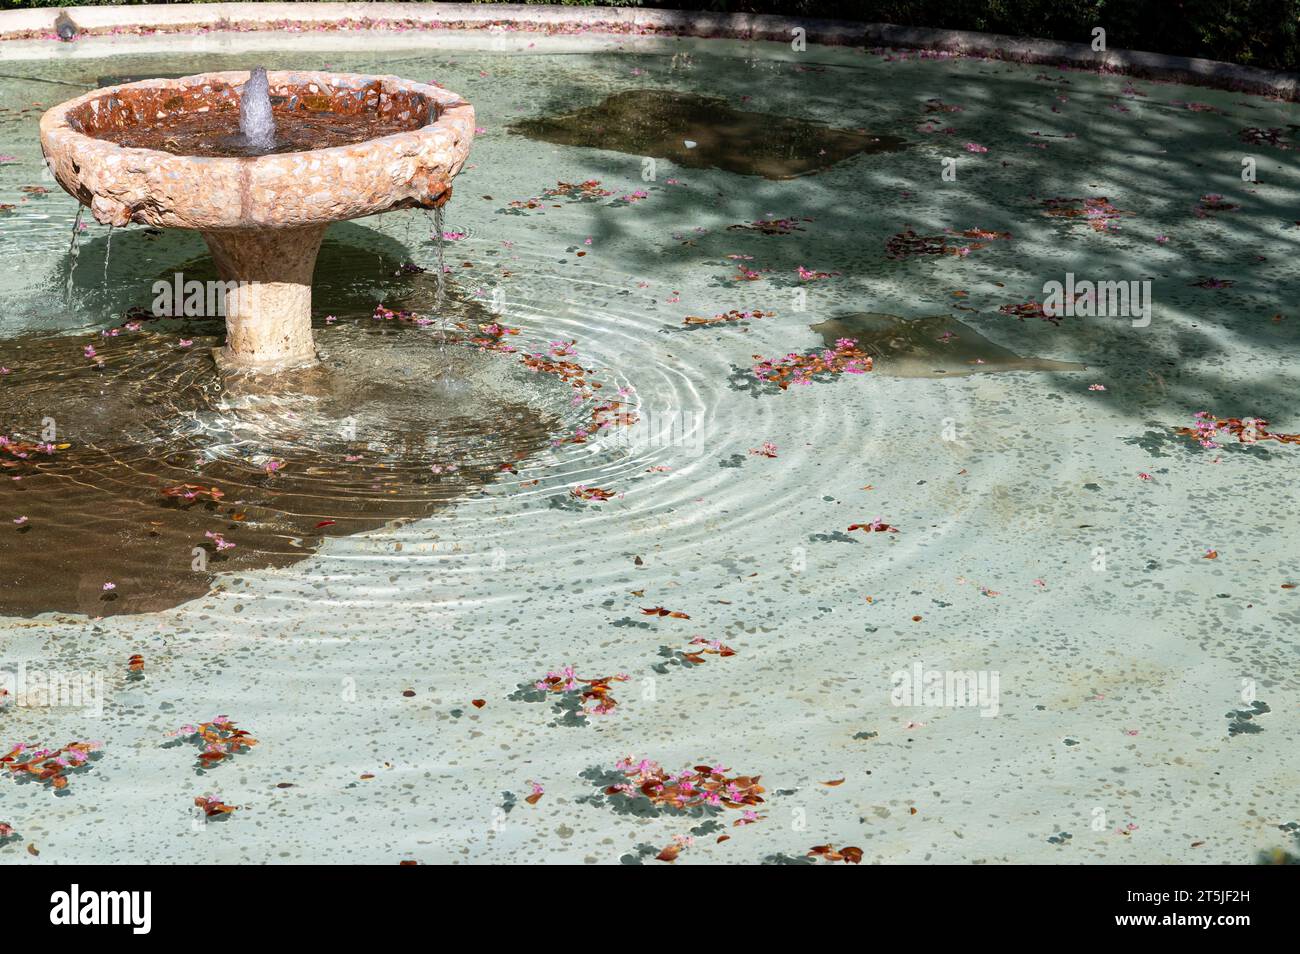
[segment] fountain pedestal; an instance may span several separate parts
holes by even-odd
[[[317,360],[311,330],[311,285],[315,261],[327,225],[317,225],[288,229],[234,230],[202,233],[222,281],[227,283],[225,298],[227,342],[215,355],[222,366],[262,371],[273,371],[309,364]]]

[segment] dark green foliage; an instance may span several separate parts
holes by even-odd
[[[1105,28],[1108,48],[1147,51],[1228,61],[1277,70],[1300,70],[1300,0],[696,0],[692,3],[681,0],[546,0],[568,6],[687,8],[718,12],[761,13],[966,30],[1090,43],[1094,27]],[[59,6],[42,0],[0,0],[0,9]],[[83,5],[95,4],[101,0],[78,0]],[[130,3],[134,0],[104,0]]]

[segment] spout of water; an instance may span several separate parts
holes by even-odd
[[[241,89],[240,104],[240,130],[248,144],[259,152],[269,152],[275,147],[275,127],[271,110],[267,73],[263,67],[256,67]]]

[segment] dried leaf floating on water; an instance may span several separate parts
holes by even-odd
[[[1210,448],[1219,446],[1216,439],[1224,435],[1236,438],[1239,444],[1252,444],[1268,440],[1284,444],[1300,444],[1300,433],[1288,433],[1272,432],[1267,429],[1268,421],[1262,418],[1219,418],[1206,411],[1196,413],[1194,426],[1175,428],[1175,434],[1193,438],[1204,447]]]
[[[1197,205],[1193,207],[1193,213],[1199,218],[1207,218],[1221,212],[1238,211],[1242,206],[1229,202],[1220,194],[1211,193],[1202,195]]]
[[[238,806],[231,806],[226,804],[218,798],[211,796],[199,796],[194,798],[194,805],[202,809],[206,817],[216,817],[228,815],[237,810]]]
[[[163,488],[161,492],[164,497],[189,501],[204,499],[214,502],[220,501],[225,496],[224,492],[215,486],[207,487],[188,483],[184,483]]]
[[[88,764],[93,753],[103,747],[101,742],[72,742],[62,748],[54,750],[40,748],[32,749],[22,744],[15,745],[8,754],[0,757],[0,763],[12,773],[42,782],[57,790],[63,790],[68,784],[67,773]]]
[[[186,725],[174,731],[171,735],[190,740],[201,749],[198,758],[200,767],[209,767],[223,760],[245,752],[259,742],[246,731],[238,728],[228,716],[220,715],[210,721],[196,725]]]
[[[869,523],[857,523],[851,524],[848,528],[849,532],[860,530],[866,532],[878,532],[899,533],[899,529],[889,524],[884,523],[877,519]]]
[[[728,776],[729,769],[718,766],[699,765],[674,773],[667,773],[658,762],[628,758],[618,762],[615,768],[625,776],[627,781],[606,787],[605,792],[607,796],[646,797],[655,807],[682,810],[699,807],[749,809],[764,802],[760,776]],[[738,823],[748,823],[760,819],[749,811]]]
[[[592,202],[614,195],[613,191],[601,188],[600,180],[590,179],[577,184],[559,181],[555,187],[544,190],[539,197],[511,201],[508,204],[511,209],[531,210],[543,207],[545,200],[565,199],[576,202]]]
[[[1262,128],[1258,127],[1246,127],[1239,132],[1239,140],[1251,145],[1268,145],[1277,147],[1284,150],[1291,149],[1291,145],[1282,138],[1283,128],[1279,127]]]
[[[656,607],[652,608],[642,608],[641,611],[643,615],[689,620],[691,617],[687,614],[676,611],[670,611],[662,607]]]
[[[836,850],[830,844],[815,846],[808,851],[808,857],[818,857],[829,862],[841,862],[860,865],[863,855],[862,849],[852,846],[847,846]]]
[[[691,641],[691,645],[697,645],[703,648],[692,651],[685,651],[681,653],[682,658],[696,665],[702,664],[706,661],[703,657],[707,655],[716,655],[720,658],[725,658],[736,655],[736,651],[718,640],[708,640],[703,637],[696,637]]]
[[[728,226],[728,230],[745,231],[755,231],[765,235],[787,235],[797,231],[805,231],[800,222],[813,222],[813,218],[769,218]]]
[[[1072,219],[1077,218],[1085,220],[1095,232],[1104,233],[1118,229],[1120,216],[1132,216],[1133,212],[1118,209],[1111,204],[1106,196],[1086,198],[1055,197],[1042,200],[1045,214],[1051,217]]]
[[[597,487],[588,487],[584,485],[580,485],[570,490],[570,496],[575,499],[587,501],[605,501],[610,499],[617,495],[616,491],[609,490]]]
[[[784,391],[792,384],[806,385],[811,383],[820,375],[834,375],[844,373],[859,374],[871,371],[873,367],[873,358],[858,347],[858,342],[851,338],[842,338],[837,340],[833,349],[821,349],[801,354],[791,353],[780,359],[764,359],[756,355],[752,373],[761,381],[775,385]]]
[[[592,425],[598,430],[616,425],[621,426],[632,426],[638,422],[639,416],[634,412],[622,411],[618,409],[628,406],[625,402],[611,401],[594,407],[591,412]]]
[[[590,679],[578,678],[574,666],[565,666],[561,670],[549,672],[545,677],[534,682],[534,688],[543,692],[561,694],[572,693],[579,694],[583,715],[607,715],[619,704],[612,694],[610,683],[615,681],[624,682],[629,680],[630,676],[620,673],[613,676]]]
[[[698,326],[736,322],[744,320],[766,318],[775,316],[775,312],[766,312],[761,310],[741,311],[734,309],[709,317],[689,315],[682,320],[685,325]]]
[[[1012,233],[974,228],[962,231],[947,229],[944,235],[918,235],[912,228],[893,235],[886,242],[886,258],[900,260],[920,255],[954,255],[965,258],[972,251],[984,248],[993,240],[1011,240]]]
[[[655,860],[670,863],[674,862],[678,857],[683,846],[679,842],[674,842],[661,850],[659,854],[655,856]]]
[[[1059,326],[1062,318],[1062,314],[1049,315],[1046,311],[1045,303],[1033,299],[1023,303],[1006,304],[999,306],[998,310],[1000,314],[1016,318],[1023,321],[1027,317],[1036,317],[1053,324]],[[1075,303],[1084,298],[1083,294],[1075,294],[1074,299]]]
[[[10,469],[21,468],[35,464],[42,458],[52,457],[57,450],[65,449],[72,445],[65,443],[55,444],[48,442],[34,442],[15,439],[0,434],[0,465]]]

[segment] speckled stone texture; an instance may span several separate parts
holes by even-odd
[[[89,134],[123,122],[148,122],[166,109],[193,109],[233,93],[250,75],[242,71],[209,73],[177,79],[148,80],[94,91],[50,109],[40,120],[42,150],[57,181],[103,224],[121,226],[133,223],[203,232],[224,279],[265,285],[240,294],[226,319],[230,341],[224,355],[232,363],[266,368],[301,362],[310,347],[310,277],[324,225],[401,208],[435,208],[449,199],[452,180],[466,161],[474,131],[474,108],[454,92],[389,76],[279,71],[268,73],[272,96],[292,93],[330,102],[330,109],[350,110],[362,95],[412,112],[413,122],[433,116],[433,121],[414,129],[348,146],[246,158],[195,158],[149,149],[127,148]],[[259,232],[284,232],[272,238]]]
[[[313,363],[316,357],[311,331],[311,278],[326,224],[295,229],[207,232],[203,234],[222,281],[238,283],[226,296],[227,341],[216,353],[217,361],[224,367],[271,371]]]

